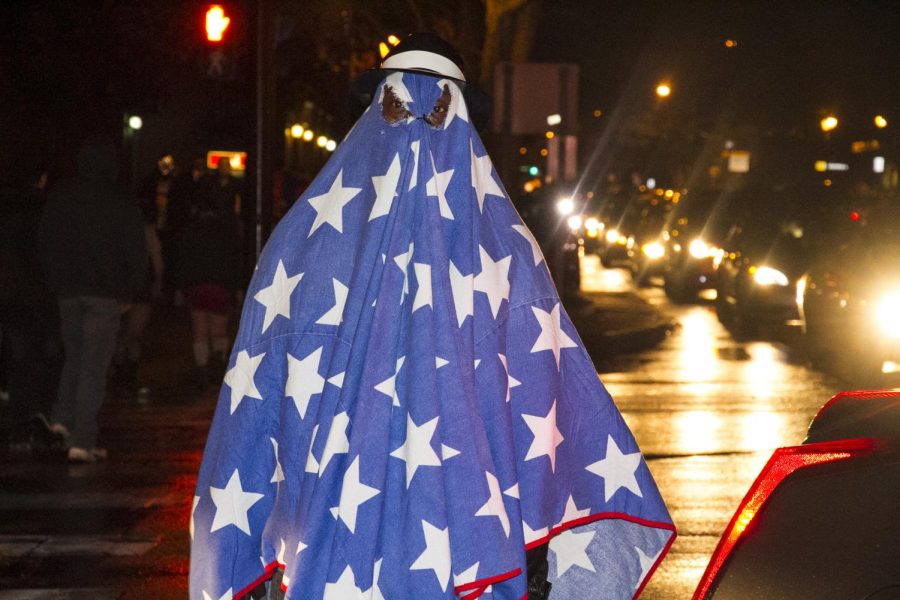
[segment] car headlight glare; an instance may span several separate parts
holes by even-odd
[[[573,232],[581,229],[583,222],[583,218],[579,215],[573,215],[568,218],[567,223],[568,226]]]
[[[761,286],[770,286],[774,285],[783,286],[787,286],[789,283],[787,276],[779,270],[766,266],[757,267],[753,272],[753,276],[755,283]]]
[[[619,232],[615,229],[609,229],[606,234],[606,239],[608,243],[612,244],[616,243],[620,236]]]
[[[562,198],[557,201],[556,207],[559,213],[564,216],[570,215],[574,212],[575,208],[574,200],[571,198]]]
[[[888,337],[893,338],[900,338],[900,290],[883,295],[875,305],[875,316],[877,325],[880,331]]]
[[[647,258],[651,260],[657,260],[663,257],[665,252],[664,248],[662,244],[658,242],[650,242],[642,245],[642,251]]]
[[[594,217],[588,217],[584,223],[585,228],[589,230],[596,230],[600,229],[601,225],[600,221]]]
[[[689,246],[689,251],[692,257],[699,259],[708,258],[711,254],[710,247],[702,240],[698,238],[692,241]]]

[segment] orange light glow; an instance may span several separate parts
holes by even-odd
[[[211,170],[216,170],[223,159],[228,162],[233,171],[246,171],[247,152],[236,151],[212,150],[207,153],[207,168]]]
[[[656,88],[656,94],[661,98],[665,98],[671,95],[671,86],[665,83],[660,83]]]
[[[823,132],[828,132],[834,130],[838,126],[839,122],[837,118],[833,116],[827,116],[820,121],[820,126]]]
[[[224,9],[221,5],[211,5],[207,10],[205,16],[205,25],[207,40],[211,42],[221,42],[230,23],[230,17],[226,16]]]
[[[887,119],[881,115],[877,115],[874,119],[874,122],[877,128],[883,128],[887,127],[888,123]]]

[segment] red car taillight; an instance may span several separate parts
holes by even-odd
[[[719,572],[743,534],[772,493],[785,478],[796,470],[820,464],[844,460],[872,452],[874,445],[874,439],[862,438],[825,442],[777,449],[767,463],[738,507],[737,511],[728,525],[707,567],[693,596],[693,600],[705,600]]]

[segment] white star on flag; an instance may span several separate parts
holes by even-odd
[[[298,541],[298,545],[295,554],[295,556],[299,554],[308,547],[306,544],[301,541]]]
[[[274,472],[270,480],[270,483],[279,483],[285,479],[283,470],[278,458],[278,444],[275,438],[270,437],[269,439],[273,446],[275,463]]]
[[[572,495],[570,494],[566,504],[563,516],[557,524],[559,526],[590,515],[590,508],[578,509],[576,504]]]
[[[409,570],[432,570],[440,583],[442,591],[446,591],[450,576],[451,566],[449,535],[449,528],[440,529],[422,519],[422,524],[426,546],[422,553],[411,566]]]
[[[309,203],[317,214],[307,237],[311,237],[320,226],[327,223],[340,233],[342,233],[342,215],[344,206],[360,193],[361,188],[343,187],[343,170],[341,169],[331,186],[329,191],[322,195],[309,198]]]
[[[492,473],[485,471],[490,496],[487,501],[475,514],[475,516],[494,516],[498,518],[506,536],[508,538],[510,534],[510,523],[502,497],[498,480]]]
[[[299,273],[291,277],[287,276],[283,262],[279,260],[271,285],[258,291],[254,296],[254,300],[265,306],[265,312],[262,329],[262,334],[266,331],[278,315],[280,315],[290,320],[291,296],[305,273]]]
[[[586,469],[604,479],[605,501],[609,501],[617,490],[624,487],[639,497],[643,497],[635,473],[641,463],[642,457],[640,452],[628,454],[623,454],[611,435],[608,435],[607,449],[605,458],[586,467]]]
[[[534,266],[539,265],[544,259],[541,249],[533,235],[525,225],[521,224],[511,225],[514,230],[527,240],[531,247],[534,262]]]
[[[450,169],[441,173],[436,168],[433,155],[430,155],[433,173],[432,177],[426,184],[426,195],[430,197],[435,195],[438,199],[441,217],[451,220],[455,219],[449,205],[446,196],[446,191],[449,185],[455,169]]]
[[[476,157],[474,150],[473,142],[470,139],[470,157],[472,186],[475,190],[480,212],[483,212],[485,195],[491,195],[505,197],[504,193],[492,175],[493,167],[489,155],[485,155],[481,157]]]
[[[349,418],[347,412],[341,412],[334,417],[328,434],[320,463],[318,475],[321,477],[333,457],[337,454],[347,453],[349,450],[349,441],[346,430],[349,424]]]
[[[549,534],[549,528],[545,526],[537,529],[532,529],[523,518],[522,522],[523,532],[523,537],[526,545],[544,538]]]
[[[596,572],[595,568],[587,554],[586,549],[596,534],[594,530],[578,533],[572,530],[566,530],[549,541],[549,550],[553,552],[556,558],[556,578],[558,579],[573,566],[579,566],[592,572]]]
[[[439,369],[448,364],[449,364],[449,361],[441,357],[436,356],[435,361],[436,369]]]
[[[337,387],[342,388],[345,372],[341,372],[331,377],[327,380],[328,383]]]
[[[399,154],[397,152],[388,170],[384,175],[372,177],[372,181],[376,195],[376,199],[374,203],[370,214],[368,220],[371,221],[376,218],[389,214],[395,197],[397,196],[397,188],[401,173],[401,164]]]
[[[318,372],[323,347],[319,347],[300,361],[289,353],[287,354],[288,368],[288,375],[284,393],[286,398],[292,398],[294,402],[301,419],[305,418],[310,399],[313,395],[321,394],[324,388],[325,380]]]
[[[319,426],[317,423],[313,429],[308,453],[307,462],[305,468],[305,473],[318,473],[319,469],[319,464],[314,455],[313,449]]]
[[[244,396],[256,399],[262,400],[261,394],[254,382],[255,373],[264,357],[265,352],[251,358],[247,351],[241,351],[238,355],[234,366],[224,376],[224,383],[230,387],[230,414],[234,414]]]
[[[641,573],[639,576],[635,585],[635,589],[637,589],[646,577],[651,569],[658,559],[662,550],[662,549],[655,555],[651,557],[644,553],[642,549],[636,546],[633,549],[636,551],[641,569]]]
[[[562,330],[560,322],[560,303],[557,303],[549,313],[537,307],[532,307],[533,312],[539,323],[541,331],[530,352],[535,353],[540,351],[551,350],[554,356],[558,371],[560,367],[560,353],[563,348],[576,348],[577,344]]]
[[[417,284],[418,286],[412,310],[413,312],[426,306],[433,307],[432,301],[431,266],[427,264],[419,263],[414,263],[414,268]]]
[[[363,598],[362,590],[356,586],[354,574],[349,564],[344,570],[338,580],[334,583],[326,582],[324,592],[323,600],[355,600]]]
[[[505,402],[509,403],[511,396],[511,389],[520,385],[522,383],[510,375],[506,356],[502,354],[498,354],[499,359],[503,367],[507,377],[507,386]]]
[[[460,451],[444,444],[441,444],[441,460],[445,461],[456,456],[460,455]]]
[[[521,414],[534,437],[524,460],[528,461],[543,456],[548,456],[551,464],[551,471],[555,473],[555,464],[556,448],[563,442],[564,438],[556,425],[556,403],[555,399],[547,415],[543,417],[533,415]]]
[[[479,246],[479,251],[482,270],[474,279],[474,290],[485,293],[488,298],[493,316],[495,320],[503,299],[509,300],[510,285],[508,276],[512,255],[505,257],[495,262],[483,247]]]
[[[194,518],[195,512],[200,500],[200,496],[194,496],[193,499],[189,525],[189,533],[192,540],[194,536],[195,527]]]
[[[338,326],[342,321],[344,309],[349,292],[349,288],[334,277],[332,280],[335,298],[335,303],[332,308],[316,321],[317,324]]]
[[[224,488],[210,487],[210,495],[216,507],[214,519],[210,529],[211,533],[229,525],[234,525],[246,534],[251,535],[250,527],[247,513],[254,504],[264,497],[262,493],[244,492],[242,487],[238,470],[236,468]]]
[[[367,600],[385,600],[385,599],[378,585],[378,584],[383,558],[379,558],[374,564],[373,569],[372,584],[371,588],[363,593]]]
[[[480,562],[475,562],[472,566],[460,573],[453,576],[455,588],[473,582],[477,580],[477,574]]]
[[[408,190],[412,190],[417,185],[418,179],[418,168],[420,144],[420,140],[411,142],[410,149],[413,154],[413,171],[410,180]]]
[[[404,253],[394,257],[394,261],[404,274],[404,279],[400,302],[402,304],[405,297],[409,292],[409,288],[408,265],[412,258],[414,250],[414,244],[410,243],[408,250]]]
[[[447,111],[447,115],[443,127],[446,130],[456,116],[465,122],[469,121],[467,108],[460,90],[456,83],[448,79],[441,79],[435,83],[442,91],[445,85],[449,86],[451,91],[451,101]]]
[[[474,274],[467,275],[463,276],[451,261],[449,267],[449,271],[451,287],[455,310],[458,322],[458,326],[461,327],[467,316],[473,316],[474,298]]]
[[[392,376],[376,385],[375,389],[393,399],[392,405],[400,407],[399,398],[396,392],[396,378],[405,361],[405,356],[401,356],[396,362],[395,371]]]
[[[233,597],[233,588],[229,588],[218,600],[231,600]],[[203,596],[203,600],[213,600],[209,593],[204,590],[202,592]]]
[[[355,528],[359,506],[381,492],[379,490],[362,483],[360,479],[360,459],[358,455],[353,461],[344,474],[339,505],[339,516],[351,533],[355,533]]]
[[[518,482],[503,492],[504,494],[514,498],[519,499],[520,497],[519,486]]]
[[[412,480],[418,468],[426,466],[441,466],[441,461],[431,444],[432,439],[438,423],[439,417],[434,418],[420,426],[415,424],[410,414],[407,414],[407,434],[405,442],[398,448],[391,452],[390,456],[397,458],[406,462],[406,473],[407,489],[409,489]]]

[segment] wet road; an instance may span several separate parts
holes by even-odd
[[[718,322],[712,305],[672,305],[659,287],[639,291],[641,295],[677,321],[679,326],[661,346],[645,353],[621,357],[601,367],[601,378],[614,398],[637,439],[676,524],[679,535],[670,552],[641,596],[642,600],[689,599],[728,520],[775,447],[801,443],[809,422],[821,405],[835,393],[846,387],[840,380],[807,367],[801,355],[789,345],[764,341],[737,343]],[[582,265],[585,287],[612,290],[630,288],[630,277],[624,270],[604,270],[589,256]]]

